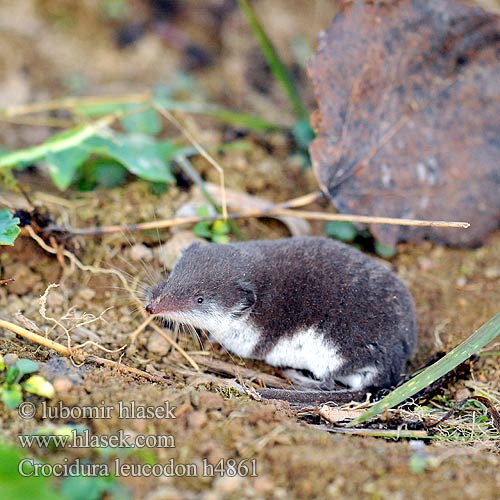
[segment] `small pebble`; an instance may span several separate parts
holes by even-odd
[[[224,494],[228,494],[233,493],[237,491],[242,487],[243,479],[241,476],[232,476],[234,477],[226,476],[218,477],[214,482],[214,490],[220,493]]]
[[[181,500],[185,497],[176,489],[172,487],[167,487],[163,486],[154,490],[150,492],[145,496],[145,500]]]
[[[18,355],[13,353],[8,353],[3,356],[4,360],[4,363],[8,366],[14,366],[18,359]]]
[[[204,240],[195,236],[191,231],[179,231],[172,236],[166,243],[157,248],[157,256],[160,262],[167,270],[171,270],[178,259],[182,251],[193,243],[198,242],[204,242]]]
[[[68,392],[72,388],[73,384],[68,378],[58,377],[58,378],[53,379],[52,384],[57,394],[63,394]]]
[[[500,267],[490,267],[485,269],[484,274],[487,279],[496,279],[500,278]]]
[[[460,401],[464,399],[469,398],[472,394],[470,390],[466,388],[464,388],[456,391],[455,395],[455,399],[458,401]]]
[[[272,492],[275,487],[274,483],[269,476],[261,476],[257,478],[256,478],[253,484],[256,493],[259,493],[264,494]]]
[[[63,294],[58,292],[52,291],[48,293],[47,300],[47,305],[51,308],[57,308],[62,306],[65,302],[65,298]]]
[[[422,270],[425,271],[431,270],[434,266],[432,259],[425,257],[420,257],[418,260],[419,265]]]
[[[90,301],[95,297],[96,293],[95,291],[89,288],[84,288],[80,290],[79,289],[77,296],[81,299],[85,301]]]
[[[189,427],[194,429],[198,429],[204,426],[208,420],[207,415],[204,413],[200,411],[193,411],[189,417],[188,422]]]
[[[222,396],[218,394],[209,392],[200,392],[199,397],[199,403],[200,407],[209,410],[215,410],[222,409],[224,405],[224,400]]]
[[[170,348],[168,343],[160,334],[156,332],[152,332],[148,339],[147,348],[149,352],[155,354],[159,356],[163,356],[167,354]]]
[[[9,284],[9,292],[13,294],[24,295],[33,291],[35,287],[41,280],[39,275],[31,270],[27,265],[20,263],[16,263],[4,267],[3,273],[4,275],[15,279],[15,281]]]
[[[153,251],[149,248],[142,244],[134,244],[130,250],[130,256],[133,261],[138,261],[149,262],[153,260]]]

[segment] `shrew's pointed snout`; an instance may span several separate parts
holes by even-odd
[[[163,308],[162,308],[159,300],[155,299],[145,306],[145,310],[150,314],[155,315],[160,313],[163,312]]]
[[[162,295],[154,298],[145,306],[145,310],[150,314],[155,315],[159,314],[163,314],[171,312],[176,312],[185,309],[185,305],[184,301],[180,300],[176,297],[170,295]]]

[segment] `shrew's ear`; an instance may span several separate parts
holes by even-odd
[[[251,283],[240,279],[237,283],[237,288],[240,295],[240,299],[236,311],[233,312],[236,316],[240,316],[250,311],[254,305],[256,301],[256,293],[255,286]]]

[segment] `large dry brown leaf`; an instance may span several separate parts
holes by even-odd
[[[500,110],[499,17],[452,0],[402,0],[387,4],[348,4],[320,39],[320,47],[309,69],[314,85],[319,108],[313,116],[313,125],[318,135],[310,150],[316,175],[323,190],[328,193],[341,212],[422,219],[463,220],[471,223],[470,229],[413,228],[394,226],[372,226],[372,231],[383,244],[392,245],[401,240],[417,241],[426,237],[451,245],[470,246],[480,244],[488,232],[498,227],[500,219]]]

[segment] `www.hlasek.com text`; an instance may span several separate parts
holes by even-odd
[[[175,437],[170,434],[156,435],[134,434],[135,435],[127,434],[123,429],[113,434],[103,435],[92,434],[89,429],[71,429],[67,434],[20,435],[18,437],[21,447],[26,448],[34,446],[41,448],[57,447],[58,448],[167,448],[175,448]]]

